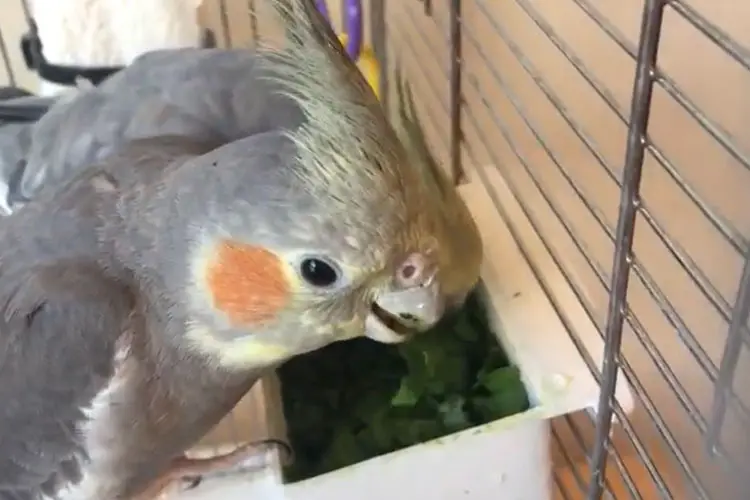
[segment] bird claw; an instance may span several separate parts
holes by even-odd
[[[186,483],[183,488],[185,491],[194,489],[201,484],[203,480],[203,476],[184,476],[182,479],[183,483]]]
[[[288,463],[291,459],[291,449],[285,442],[278,440],[270,439],[259,442],[247,443],[228,453],[204,459],[192,459],[185,457],[176,460],[172,470],[173,477],[179,478],[183,483],[183,491],[193,489],[200,485],[205,475],[220,472],[231,472],[238,469],[249,470],[257,470],[266,467],[269,462],[267,452],[280,447],[284,448],[283,462]]]
[[[261,469],[268,465],[267,453],[277,447],[283,447],[286,452],[284,459],[285,464],[291,459],[291,449],[285,442],[270,439],[259,442],[247,443],[228,453],[207,458],[190,458],[183,456],[175,460],[169,470],[156,480],[148,490],[132,500],[160,500],[170,498],[177,493],[193,489],[200,485],[205,475],[220,472],[229,472],[236,469]]]

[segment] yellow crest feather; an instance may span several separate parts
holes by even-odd
[[[281,50],[260,49],[266,53],[263,63],[267,65],[268,75],[282,87],[284,93],[297,102],[306,119],[306,124],[287,133],[297,147],[300,172],[308,188],[326,196],[333,203],[340,203],[343,209],[370,208],[387,203],[401,203],[400,213],[412,212],[420,203],[419,186],[415,169],[409,165],[403,146],[388,120],[381,104],[355,64],[349,57],[329,24],[315,6],[315,2],[302,0],[272,0],[272,4],[287,24],[287,45]]]

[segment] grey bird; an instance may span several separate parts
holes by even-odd
[[[366,335],[381,342],[400,342],[435,325],[449,304],[458,304],[479,279],[482,240],[464,204],[437,170],[394,131],[374,95],[321,16],[305,1],[273,3],[292,20],[290,42],[283,50],[263,51],[245,59],[243,52],[190,51],[202,64],[184,62],[182,80],[169,89],[144,88],[138,62],[112,79],[123,94],[82,93],[50,110],[48,125],[67,116],[72,125],[84,123],[86,113],[75,102],[97,102],[103,116],[126,116],[127,105],[143,99],[133,111],[142,118],[138,123],[121,119],[88,124],[89,135],[69,136],[59,127],[45,154],[40,145],[24,160],[49,170],[66,164],[58,181],[44,180],[16,213],[0,221],[0,500],[119,500],[155,497],[182,475],[238,460],[255,448],[203,463],[186,461],[183,454],[225,416],[257,379],[289,358],[344,339]],[[172,102],[193,94],[191,82],[215,78],[197,69],[244,61],[268,88],[264,102],[246,92],[206,99],[190,112]],[[239,102],[247,115],[235,114],[230,103]],[[151,54],[169,67],[167,53]]]

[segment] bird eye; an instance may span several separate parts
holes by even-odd
[[[330,263],[319,258],[311,257],[303,259],[300,266],[300,273],[303,279],[313,286],[322,288],[331,286],[337,282],[339,278],[339,274],[336,268]]]

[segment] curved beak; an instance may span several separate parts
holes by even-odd
[[[371,311],[366,320],[365,327],[365,336],[377,341],[385,343],[398,343],[406,341],[413,335],[429,330],[441,319],[446,310],[445,301],[437,279],[433,279],[427,286],[419,286],[386,293],[379,297],[372,306]]]

